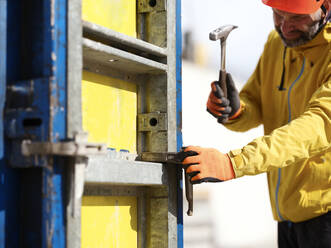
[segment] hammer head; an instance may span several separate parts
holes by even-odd
[[[225,41],[227,38],[230,32],[234,29],[238,27],[239,26],[231,25],[224,25],[212,31],[209,35],[209,39],[215,41],[220,39],[221,41]]]

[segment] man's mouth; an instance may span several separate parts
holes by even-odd
[[[300,34],[298,33],[290,33],[286,34],[288,33],[283,33],[284,38],[286,38],[288,40],[294,40],[300,37]]]
[[[283,32],[282,30],[282,34],[285,39],[290,40],[294,40],[299,38],[300,36],[301,38],[302,32],[298,31]]]

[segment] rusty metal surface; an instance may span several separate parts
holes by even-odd
[[[159,11],[165,11],[167,7],[166,3],[168,2],[165,0],[138,0],[138,5],[137,10],[138,8],[138,13],[156,12]]]
[[[148,161],[152,162],[165,163],[177,164],[181,164],[181,162],[175,159],[177,152],[142,152],[144,153],[140,154],[139,159],[143,161]]]
[[[143,114],[138,114],[138,131],[142,132],[151,131],[149,132],[166,131],[167,129],[167,114],[165,113],[147,113]]]

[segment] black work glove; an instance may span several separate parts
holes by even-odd
[[[216,118],[217,118],[218,122],[224,124],[230,119],[234,119],[239,116],[241,111],[239,94],[236,88],[233,80],[231,74],[227,73],[226,79],[227,83],[226,82],[227,88],[227,94],[228,94],[227,98],[224,97],[224,93],[219,84],[218,81],[214,81],[211,85],[212,90],[209,96],[207,103],[207,111]]]

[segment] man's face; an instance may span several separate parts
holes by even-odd
[[[320,21],[323,17],[323,11],[319,10],[313,14],[295,14],[283,11],[273,8],[273,16],[274,20],[275,28],[281,37],[285,45],[289,47],[293,47],[302,45],[313,39],[318,32],[319,31]]]

